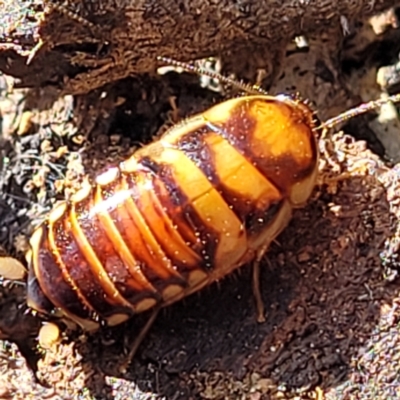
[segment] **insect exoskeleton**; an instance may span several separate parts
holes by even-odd
[[[119,324],[134,315],[152,309],[151,316],[135,340],[125,365],[129,362],[155,319],[159,309],[183,298],[222,278],[249,262],[253,262],[253,290],[256,302],[258,322],[264,321],[264,310],[259,284],[260,261],[271,243],[288,224],[293,209],[304,206],[315,187],[318,171],[318,137],[328,129],[347,119],[371,111],[390,101],[400,102],[400,94],[362,104],[320,124],[308,104],[298,98],[285,95],[270,96],[256,86],[251,87],[198,67],[161,57],[164,62],[217,79],[245,91],[248,95],[225,101],[172,127],[158,140],[142,148],[121,164],[99,175],[93,184],[87,184],[70,200],[53,209],[44,223],[37,228],[30,239],[31,249],[27,255],[29,269],[27,290],[28,305],[39,312],[59,316],[73,321],[86,330],[96,330],[103,324],[111,326]]]
[[[100,323],[115,325],[136,314],[158,306],[166,306],[224,277],[237,268],[253,260],[258,263],[271,242],[286,227],[294,208],[304,205],[313,190],[316,181],[318,156],[315,119],[312,110],[300,100],[287,96],[252,95],[228,100],[173,127],[155,142],[140,149],[126,161],[98,176],[95,183],[82,188],[71,200],[56,207],[31,238],[31,250],[29,254],[28,305],[41,312],[62,314],[89,331],[98,328]]]

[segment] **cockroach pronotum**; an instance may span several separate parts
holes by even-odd
[[[400,94],[361,105],[320,124],[308,104],[297,97],[268,95],[257,87],[251,87],[190,65],[163,58],[162,60],[190,71],[195,71],[237,86],[247,92],[245,96],[227,100],[172,127],[158,140],[140,149],[118,166],[99,175],[93,185],[87,185],[75,194],[71,200],[55,207],[33,234],[30,243],[27,291],[28,306],[41,313],[64,317],[73,321],[86,330],[95,331],[101,324],[116,325],[139,313],[152,309],[151,317],[134,343],[130,356],[134,353],[161,308],[177,301],[224,277],[245,264],[253,262],[253,284],[259,322],[265,320],[259,285],[259,271],[260,261],[271,243],[288,224],[293,209],[304,206],[316,185],[319,153],[317,140],[321,132],[347,119],[374,109],[389,101],[400,102]]]

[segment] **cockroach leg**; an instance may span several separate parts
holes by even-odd
[[[176,96],[170,96],[169,99],[169,103],[172,109],[170,116],[171,121],[174,125],[175,124],[180,120],[179,112],[179,109],[176,102]]]
[[[265,78],[267,77],[267,71],[264,69],[258,69],[257,71],[256,82],[255,86],[261,87],[264,79]]]
[[[133,342],[129,353],[126,358],[123,362],[119,369],[121,373],[126,373],[127,369],[135,355],[139,347],[149,331],[153,324],[159,312],[160,308],[158,305],[153,310],[148,320],[138,335]]]
[[[257,322],[261,323],[265,322],[265,310],[264,303],[262,299],[261,291],[260,286],[260,264],[263,257],[265,253],[269,246],[270,245],[264,245],[257,253],[256,257],[253,264],[253,292],[256,304],[256,308]]]
[[[35,56],[44,45],[44,43],[42,39],[40,38],[38,42],[32,49],[29,53],[28,57],[26,61],[26,65],[29,65]]]

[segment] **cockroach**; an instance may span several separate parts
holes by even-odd
[[[245,264],[253,263],[253,289],[256,301],[258,322],[265,319],[259,284],[260,262],[270,244],[288,224],[294,209],[304,206],[314,189],[318,173],[318,137],[326,130],[345,120],[372,110],[390,101],[400,102],[400,94],[363,104],[320,124],[307,102],[289,95],[269,95],[257,86],[248,86],[189,64],[161,58],[164,62],[232,84],[247,92],[244,96],[227,100],[170,128],[160,139],[138,150],[128,159],[98,176],[93,184],[84,186],[71,199],[55,207],[32,235],[28,255],[27,303],[31,308],[41,313],[65,318],[73,321],[85,330],[94,331],[102,325],[114,326],[137,314],[152,309],[151,317],[135,341],[129,357],[131,358],[155,319],[159,309],[186,297],[223,278]]]

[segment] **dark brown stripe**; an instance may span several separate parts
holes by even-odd
[[[257,233],[271,222],[280,210],[283,200],[269,205],[265,208],[258,208],[254,200],[246,197],[226,186],[217,173],[216,163],[213,150],[207,142],[202,138],[210,132],[204,129],[201,133],[195,132],[185,135],[177,142],[177,146],[191,159],[210,181],[216,189],[235,213],[238,218],[244,225],[249,234]]]
[[[132,174],[126,181],[132,192],[135,203],[142,216],[158,245],[163,253],[165,258],[169,260],[173,272],[169,279],[162,279],[164,280],[156,285],[161,290],[172,284],[177,284],[183,287],[187,287],[186,274],[184,273],[194,268],[187,265],[175,254],[164,244],[164,239],[160,235],[160,231],[165,232],[170,231],[170,225],[165,221],[166,217],[172,225],[173,223],[169,217],[160,207],[154,199],[158,200],[155,193],[143,192],[136,185],[135,179],[140,178],[142,182],[148,183],[148,186],[153,185],[153,179],[154,173],[143,168],[136,172],[134,177]],[[156,270],[157,266],[148,265],[151,268]],[[143,236],[143,242],[146,240]],[[173,237],[171,233],[171,241]],[[154,261],[159,262],[159,260]]]
[[[148,216],[145,209],[144,205],[139,199],[138,204],[140,208],[144,219],[148,221],[148,226],[152,229],[153,235],[157,238],[158,236],[158,242],[160,246],[180,275],[186,278],[189,271],[192,271],[195,266],[186,264],[179,258],[179,254],[176,254],[163,244],[156,227],[159,224],[163,224],[163,231],[169,232],[170,228],[169,224],[165,223],[165,218],[168,218],[173,225],[173,223],[168,214],[165,213],[165,210],[162,210],[159,203],[155,201],[152,202],[153,209],[157,220],[153,229],[151,226],[150,216]],[[179,279],[175,279],[175,282],[171,281],[170,280],[169,284],[176,283],[184,287],[188,286],[186,280]],[[154,178],[153,174],[145,173],[145,179],[151,182],[154,187]],[[154,196],[157,197],[154,192]],[[172,238],[172,232],[170,236]],[[177,232],[179,234],[178,229]]]
[[[309,176],[314,169],[316,164],[316,157],[305,166],[297,164],[291,154],[281,155],[278,157],[257,156],[254,151],[253,136],[257,123],[255,119],[251,117],[249,110],[255,102],[261,101],[257,99],[239,103],[236,108],[231,111],[230,116],[223,124],[217,124],[207,120],[206,124],[207,128],[228,140],[230,144],[234,147],[269,180],[283,193],[295,182],[302,180],[305,177]],[[304,113],[278,100],[270,100],[269,102],[275,104],[277,108],[287,108],[291,112],[294,119],[308,126],[309,124]],[[317,155],[316,141],[308,139],[312,147],[312,154]],[[310,130],[310,136],[316,133]],[[286,140],[284,136],[281,139]]]
[[[178,231],[184,239],[191,243],[192,248],[196,253],[200,255],[204,263],[198,266],[207,270],[214,268],[213,262],[218,244],[219,238],[219,233],[210,228],[206,224],[197,213],[180,187],[175,180],[169,166],[155,163],[152,159],[145,157],[139,161],[143,166],[148,168],[152,173],[152,181],[155,192],[169,217],[177,227]],[[198,239],[193,243],[193,237]],[[187,235],[189,231],[192,235]]]
[[[95,319],[95,313],[87,308],[81,301],[72,287],[64,278],[60,267],[53,256],[48,241],[48,228],[44,223],[42,227],[43,231],[42,241],[39,246],[38,259],[40,275],[37,278],[41,287],[45,288],[51,301],[58,305],[72,314],[84,319]]]
[[[114,314],[119,311],[116,305],[109,303],[106,294],[96,276],[92,272],[88,263],[79,248],[78,244],[72,234],[67,220],[67,216],[58,221],[54,224],[55,234],[55,243],[60,252],[61,258],[67,269],[71,278],[79,289],[82,295],[98,314],[105,318]],[[81,217],[81,222],[88,218],[87,211]],[[65,215],[68,216],[69,205]],[[92,232],[85,232],[86,235],[90,235]],[[127,312],[127,309],[121,309],[122,312]]]
[[[175,192],[172,186],[169,191],[163,181],[163,170],[159,165],[147,157],[145,157],[139,161],[143,168],[149,175],[156,194],[161,204],[163,204],[164,210],[177,227],[178,231],[182,237],[196,253],[200,254],[201,245],[200,240],[193,231],[191,226],[181,217],[182,205],[188,201],[188,200],[184,194],[180,192]],[[129,186],[134,185],[133,176],[129,176],[128,181]],[[163,202],[165,197],[169,202]],[[139,196],[138,192],[135,196]]]
[[[56,307],[52,304],[49,300],[45,294],[40,286],[38,279],[34,273],[33,268],[30,267],[28,272],[27,287],[27,296],[28,302],[34,305],[35,310],[45,314],[50,314],[54,312]]]
[[[248,235],[250,236],[259,234],[262,231],[269,225],[273,223],[275,218],[279,213],[284,203],[284,200],[280,200],[282,201],[270,205],[267,209],[261,210],[263,209],[258,209],[254,212],[247,214],[244,222]]]
[[[127,267],[123,262],[114,248],[112,243],[109,239],[101,223],[96,215],[91,215],[91,218],[79,218],[79,223],[85,234],[88,241],[92,247],[104,269],[121,295],[133,305],[146,298],[154,296],[154,293],[148,290],[143,290],[137,282],[131,276]],[[92,209],[93,205],[93,201],[89,197],[76,205],[76,210],[79,215],[84,215],[88,209]],[[103,192],[107,192],[109,197],[113,196],[113,192],[109,187]],[[121,207],[115,202],[114,207]]]
[[[120,214],[124,210],[115,208],[110,214],[121,235],[137,261],[140,268],[146,278],[159,293],[172,284],[186,285],[185,280],[178,276],[175,270],[170,271],[163,265],[161,265],[159,257],[152,254],[152,250],[150,244],[146,243],[146,239],[142,234],[135,221],[130,218],[130,229],[126,229],[120,221]],[[138,189],[133,172],[126,179],[131,196],[143,218],[146,222],[146,205],[141,203],[142,195]],[[137,237],[138,242],[133,248],[132,242],[127,236],[133,234]],[[163,257],[167,259],[167,255],[161,245],[157,243],[163,253]],[[104,196],[111,196],[111,191],[116,190],[108,187],[108,194],[104,193]],[[152,230],[150,225],[147,225],[156,240],[156,236]],[[157,219],[156,224],[161,223]],[[156,272],[160,269],[160,275]],[[171,270],[173,265],[171,261]],[[168,274],[168,278],[164,277]]]

